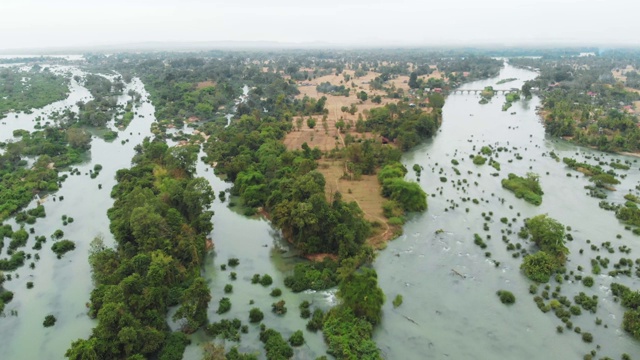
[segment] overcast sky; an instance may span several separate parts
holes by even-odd
[[[441,0],[437,1],[415,0],[326,0],[322,1],[288,0],[85,0],[0,0],[0,49],[109,45],[145,42],[262,41],[295,42],[299,43],[324,42],[339,45],[357,44],[368,45],[463,45],[500,44],[509,45],[532,44],[611,44],[640,45],[640,0]]]

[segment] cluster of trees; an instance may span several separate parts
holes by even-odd
[[[71,359],[102,358],[134,358],[159,357],[165,359],[180,359],[186,343],[182,341],[174,341],[166,322],[168,306],[179,306],[174,319],[181,321],[184,332],[193,332],[207,322],[207,308],[212,295],[200,274],[205,250],[205,237],[212,229],[210,204],[214,196],[207,180],[193,177],[197,149],[188,147],[170,148],[162,141],[145,139],[142,145],[137,146],[132,168],[118,170],[116,177],[118,182],[112,191],[114,205],[108,212],[111,230],[117,243],[116,249],[105,247],[101,239],[97,237],[92,244],[90,260],[96,287],[91,294],[89,315],[99,320],[90,338],[75,341],[65,355]]]
[[[418,183],[404,180],[407,170],[401,163],[395,162],[384,166],[378,174],[378,180],[382,186],[382,196],[391,199],[391,208],[400,208],[404,211],[414,212],[427,210],[427,206],[426,193],[422,189]]]
[[[65,167],[80,162],[82,154],[90,147],[90,137],[88,133],[78,128],[63,128],[48,126],[41,130],[30,133],[23,130],[18,130],[13,133],[20,139],[7,143],[0,143],[0,148],[4,148],[4,153],[0,155],[0,176],[3,180],[3,185],[0,189],[0,220],[3,220],[28,204],[36,193],[57,190],[61,181],[55,168]],[[37,157],[37,159],[31,168],[26,168],[27,161],[23,159],[24,156]]]
[[[81,101],[77,103],[79,110],[77,121],[81,124],[96,127],[104,127],[108,122],[112,120],[115,114],[117,102],[117,97],[121,92],[124,85],[121,81],[117,81],[113,84],[111,80],[99,75],[89,74],[84,78],[84,86],[89,90],[94,98],[85,103]],[[120,83],[122,86],[115,86]]]
[[[565,226],[544,214],[536,216],[525,221],[525,234],[530,235],[532,240],[540,250],[532,255],[525,256],[521,268],[527,277],[535,281],[545,283],[549,281],[550,277],[564,265],[569,251],[565,244]]]
[[[430,103],[433,107],[431,112],[425,112],[418,108],[414,108],[403,102],[396,104],[391,103],[379,108],[375,108],[370,110],[366,120],[363,125],[365,131],[372,131],[394,142],[404,151],[409,149],[415,146],[424,140],[434,135],[441,123],[441,109],[444,104],[440,94],[432,94],[430,98]]]
[[[640,100],[640,93],[626,89],[624,83],[615,79],[612,74],[612,70],[625,67],[631,63],[637,62],[637,54],[619,53],[611,53],[604,55],[581,57],[553,57],[538,59],[511,59],[514,65],[535,67],[540,69],[540,77],[525,84],[527,90],[538,87],[545,110],[545,118],[546,132],[553,136],[566,137],[579,144],[595,147],[604,151],[640,151],[640,129],[637,125],[637,118],[624,107],[633,107],[634,101]],[[635,75],[631,75],[632,81]]]
[[[349,88],[344,86],[345,85],[334,85],[329,82],[325,82],[320,84],[316,87],[317,92],[325,93],[327,94],[347,96],[349,95],[350,90]]]
[[[510,172],[507,179],[502,179],[501,183],[503,187],[513,192],[517,198],[524,198],[525,201],[535,205],[540,205],[542,201],[542,195],[544,194],[539,183],[539,175],[532,173],[528,173],[525,177],[521,177]]]
[[[54,74],[47,68],[42,69],[39,65],[35,65],[27,71],[23,71],[19,68],[14,67],[0,68],[0,117],[10,111],[29,111],[35,108],[40,108],[51,103],[65,99],[69,91],[69,79],[63,76]]]
[[[640,291],[634,291],[623,285],[616,283],[612,283],[611,288],[613,295],[621,299],[621,305],[628,309],[624,314],[623,321],[623,329],[640,341]]]

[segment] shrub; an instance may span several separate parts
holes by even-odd
[[[264,286],[268,286],[272,284],[273,282],[272,278],[267,273],[260,278],[260,284]]]
[[[319,309],[315,309],[313,313],[312,317],[307,323],[306,328],[310,331],[315,332],[322,329],[324,320],[324,315],[323,311]]]
[[[475,155],[473,159],[473,163],[476,165],[483,165],[486,163],[487,159],[484,157],[480,155]]]
[[[585,276],[582,281],[583,285],[588,287],[592,287],[594,283],[594,279],[592,277],[588,276]]]
[[[521,268],[527,277],[534,281],[542,283],[547,283],[552,275],[555,271],[556,265],[554,258],[550,255],[543,251],[539,251],[536,253],[525,257],[521,266]]]
[[[233,285],[229,284],[226,284],[224,288],[224,292],[228,294],[229,292],[230,294],[233,290]]]
[[[282,315],[286,314],[287,310],[287,309],[285,305],[286,304],[284,300],[281,300],[277,302],[272,304],[272,312],[273,312],[278,315]]]
[[[75,249],[75,244],[73,241],[67,240],[60,240],[62,241],[55,242],[52,246],[52,251],[57,254],[58,259],[59,258],[67,252]]]
[[[228,265],[231,267],[235,267],[239,265],[239,259],[235,258],[230,258],[228,261]]]
[[[257,323],[261,321],[264,317],[264,315],[262,311],[258,308],[252,308],[249,313],[249,318],[250,323]]]
[[[501,183],[503,187],[513,192],[517,198],[524,198],[525,201],[535,205],[541,205],[543,192],[540,186],[537,174],[530,173],[525,177],[520,177],[510,172],[507,179],[503,179]]]
[[[499,295],[500,300],[503,304],[507,304],[507,305],[515,303],[516,300],[514,294],[509,291],[503,290],[499,290],[497,293],[498,297]]]
[[[49,327],[54,326],[57,320],[54,315],[47,315],[44,320],[43,322],[43,326],[45,327]]]
[[[305,341],[301,330],[298,330],[293,333],[289,339],[289,342],[292,346],[297,347],[303,345]]]
[[[219,306],[216,312],[218,314],[222,314],[228,312],[231,308],[231,303],[229,298],[224,297],[222,298],[221,298],[219,302]]]
[[[403,302],[403,298],[401,294],[397,294],[392,303],[393,303],[394,308],[396,308],[400,306]]]
[[[591,343],[593,341],[593,337],[591,333],[587,332],[583,332],[581,336],[583,341],[587,343]]]
[[[271,291],[270,295],[273,297],[278,297],[282,295],[282,290],[279,288],[275,288]]]

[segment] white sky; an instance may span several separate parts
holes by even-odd
[[[168,42],[235,41],[323,42],[340,45],[351,44],[372,45],[476,45],[565,44],[640,45],[640,0],[441,0],[437,1],[415,0],[325,0],[321,1],[289,0],[59,0],[0,0],[0,49],[108,45],[154,41]]]

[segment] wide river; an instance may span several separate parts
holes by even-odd
[[[599,275],[593,288],[586,288],[581,283],[564,282],[561,293],[571,298],[580,291],[600,297],[597,313],[572,317],[573,324],[594,335],[594,344],[585,344],[572,330],[556,335],[556,327],[562,323],[552,313],[542,314],[528,292],[530,282],[518,271],[522,258],[513,258],[501,239],[501,230],[509,228],[498,220],[502,217],[516,218],[510,239],[513,243],[524,218],[546,213],[573,229],[568,271],[581,265],[589,274],[590,259],[602,254],[591,251],[585,240],[631,246],[639,239],[624,229],[611,213],[598,208],[599,200],[584,194],[588,179],[547,156],[550,151],[579,159],[591,156],[632,161],[636,159],[609,155],[547,138],[535,109],[540,99],[518,101],[506,112],[500,111],[505,97],[499,93],[489,104],[479,105],[479,94],[450,94],[443,110],[443,124],[435,138],[405,155],[403,161],[409,169],[416,163],[424,167],[419,183],[429,195],[429,209],[425,213],[411,216],[404,229],[404,234],[379,253],[375,265],[381,286],[387,295],[382,323],[373,335],[386,359],[578,359],[600,344],[598,355],[619,358],[622,353],[640,354],[640,345],[621,330],[622,306],[613,302],[608,285],[614,280],[638,288],[638,280]],[[54,202],[51,196],[45,202],[47,217],[33,225],[36,234],[48,236],[59,227],[78,247],[58,261],[49,248],[51,241],[44,245],[34,270],[26,266],[13,273],[13,279],[4,286],[15,293],[15,299],[5,307],[5,317],[0,319],[0,359],[62,359],[72,340],[88,337],[95,323],[85,315],[92,284],[87,256],[91,239],[100,234],[111,244],[106,210],[113,204],[109,196],[117,169],[130,166],[134,146],[147,136],[155,112],[142,83],[136,78],[129,86],[144,95],[130,126],[112,143],[93,138],[90,160],[76,167],[83,173],[66,179]],[[288,336],[297,329],[303,330],[307,343],[296,350],[295,359],[313,359],[325,353],[321,334],[308,332],[297,306],[304,299],[325,310],[336,304],[335,291],[292,293],[284,288],[283,280],[297,260],[266,220],[248,218],[218,198],[213,205],[215,251],[208,255],[205,272],[213,297],[209,310],[210,321],[236,317],[247,323],[249,308],[260,307],[265,314],[265,323]],[[500,180],[511,172],[521,175],[531,171],[539,174],[544,194],[542,206],[531,206],[500,187]],[[7,139],[15,128],[33,129],[35,116],[75,104],[78,99],[90,97],[86,89],[72,80],[70,98],[31,114],[11,114],[0,122],[0,137]],[[506,65],[497,78],[466,84],[463,89],[479,89],[491,84],[497,89],[517,88],[537,74]],[[475,166],[468,157],[485,145],[508,147],[496,160],[502,165],[498,177],[490,176],[497,171],[488,165]],[[622,196],[638,184],[640,173],[636,161],[624,180],[609,196],[610,201],[622,202]],[[269,305],[276,300],[268,294],[273,287],[281,287],[289,310],[283,318],[271,314]],[[232,186],[215,176],[211,167],[199,161],[197,174],[209,180],[216,194]],[[258,328],[252,325],[239,343],[240,351],[260,351],[263,345],[257,340]],[[195,333],[184,359],[201,359],[201,344],[208,339],[201,333]],[[275,284],[266,289],[249,281],[255,273],[272,275]],[[501,304],[495,292],[501,289],[512,291],[518,300],[510,307]],[[215,313],[220,297],[230,297],[233,309],[222,317]],[[492,235],[484,251],[473,243],[473,234]],[[221,271],[220,266],[233,256],[241,259],[238,268]],[[53,328],[41,326],[46,314],[54,314],[59,320]],[[87,173],[96,163],[104,166],[98,177],[92,180]],[[390,302],[398,294],[403,295],[404,303],[395,310]],[[65,214],[74,218],[75,222],[63,227],[61,218]],[[460,176],[455,175],[451,159],[459,160]],[[233,283],[233,293],[224,295],[223,287]],[[464,197],[481,200],[478,205],[460,200]],[[238,272],[237,281],[229,280],[230,271]],[[498,85],[499,80],[509,78],[519,80]],[[619,253],[609,255],[613,263],[618,262]],[[488,222],[481,213],[494,213]],[[34,289],[25,289],[28,281],[34,282]],[[604,321],[599,327],[595,324],[596,316]],[[32,234],[26,249],[34,244]],[[487,221],[490,231],[482,230]],[[467,184],[455,184],[467,178]],[[412,170],[407,176],[416,179]]]

